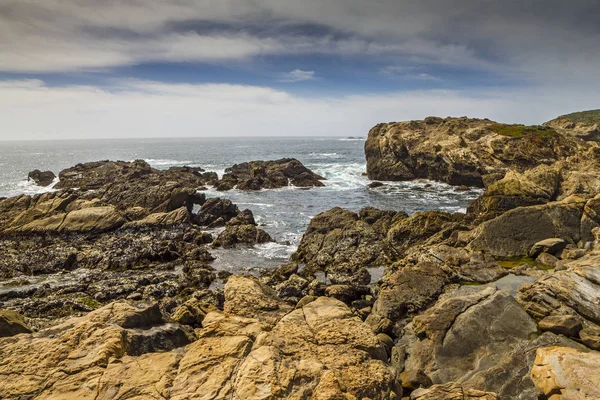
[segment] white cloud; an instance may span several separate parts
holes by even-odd
[[[600,33],[597,27],[598,3],[585,0],[547,0],[544,7],[519,0],[486,3],[485,11],[481,7],[481,0],[460,0],[448,4],[447,0],[382,0],[375,2],[360,0],[306,0],[301,2],[289,0],[155,0],[105,1],[81,0],[3,0],[0,5],[0,70],[7,72],[46,72],[85,71],[156,61],[180,62],[185,61],[222,62],[264,55],[308,54],[346,54],[401,58],[416,63],[437,63],[483,69],[541,81],[598,80],[600,55],[597,49]],[[287,27],[308,24],[323,28],[320,34],[309,36],[288,31]],[[218,25],[223,29],[187,31],[185,26],[193,28],[195,22]]]
[[[379,122],[421,119],[428,115],[486,117],[504,122],[539,123],[564,113],[584,109],[597,108],[597,98],[595,90],[569,92],[562,88],[547,89],[495,90],[487,92],[417,91],[332,98],[307,98],[266,87],[220,84],[170,84],[158,82],[133,80],[116,81],[111,87],[77,86],[50,87],[38,80],[0,81],[0,119],[2,123],[1,140],[88,138],[233,136],[282,136],[333,135],[354,136],[365,135],[372,126]]]
[[[304,71],[299,69],[295,69],[295,70],[282,74],[279,79],[282,82],[290,83],[294,83],[303,81],[314,80],[315,78],[315,71]]]

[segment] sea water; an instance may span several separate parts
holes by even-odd
[[[194,166],[217,172],[221,177],[226,168],[234,164],[254,160],[272,160],[282,158],[296,158],[313,171],[327,179],[323,188],[289,188],[251,192],[239,191],[218,192],[210,188],[205,194],[209,197],[223,197],[232,200],[239,208],[252,210],[257,221],[277,242],[234,250],[211,250],[217,257],[215,267],[235,272],[272,266],[286,261],[295,250],[311,218],[320,213],[337,206],[356,211],[368,206],[411,213],[426,210],[439,210],[451,212],[465,212],[467,205],[481,193],[478,189],[459,191],[448,185],[424,180],[390,183],[374,190],[367,187],[370,182],[365,175],[364,138],[315,137],[293,138],[242,138],[144,139],[0,142],[0,196],[6,197],[21,194],[34,194],[53,189],[38,187],[27,181],[27,173],[33,169],[50,170],[56,173],[77,163],[101,160],[146,160],[153,168],[164,169],[174,166]]]

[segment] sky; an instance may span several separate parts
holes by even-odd
[[[509,123],[539,124],[564,113],[600,108],[600,1],[594,0],[144,0],[0,0],[0,140],[99,138],[235,136],[365,136],[370,128],[380,122],[420,119],[430,115],[482,117]]]

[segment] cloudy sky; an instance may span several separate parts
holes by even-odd
[[[419,119],[429,115],[487,117],[504,122],[536,124],[571,111],[600,108],[600,2],[594,0],[120,0],[0,0],[0,140],[117,137],[365,135],[376,122]]]

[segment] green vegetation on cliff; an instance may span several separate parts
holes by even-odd
[[[557,132],[552,128],[544,126],[528,126],[516,124],[492,124],[489,128],[493,131],[501,135],[520,139],[526,137],[537,140],[541,140],[544,144],[557,137]]]
[[[592,110],[580,112],[577,112],[560,116],[556,119],[566,119],[575,123],[587,123],[591,124],[600,123],[600,109],[596,110]]]

